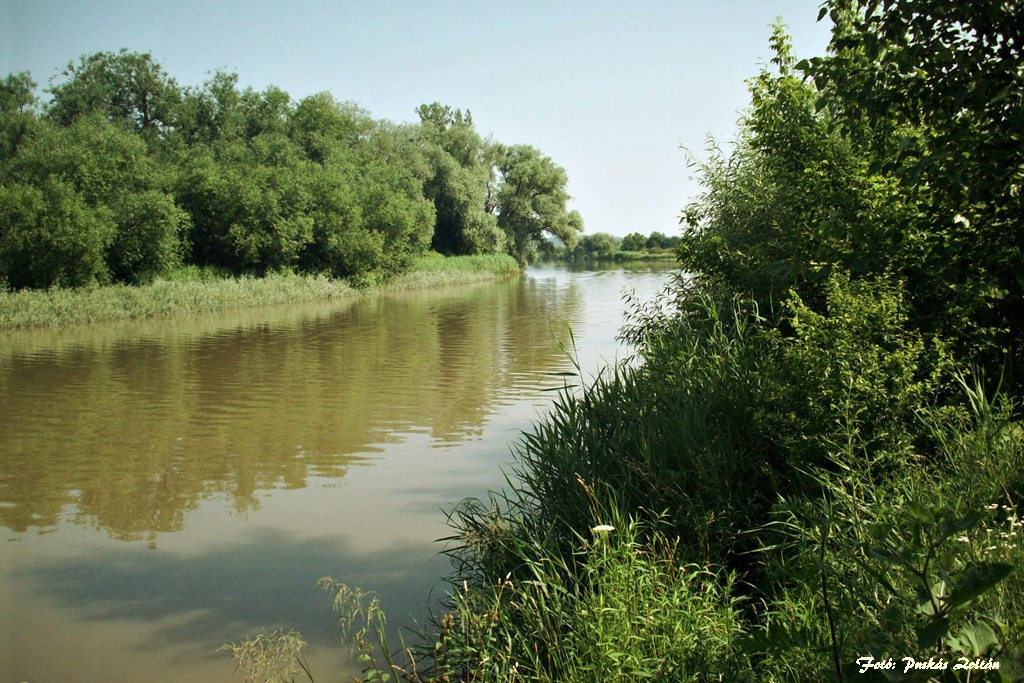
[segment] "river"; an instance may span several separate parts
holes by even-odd
[[[625,312],[624,290],[649,301],[667,282],[671,264],[640,265],[625,269],[574,269],[548,263],[508,280],[461,287],[348,300],[36,331],[0,332],[0,681],[232,681],[234,662],[219,646],[270,628],[294,628],[302,633],[317,680],[336,680],[340,671],[354,671],[340,642],[330,600],[314,583],[326,575],[376,593],[393,624],[423,623],[429,603],[443,595],[447,565],[435,540],[448,534],[444,512],[461,499],[502,487],[517,436],[543,413],[565,381],[576,383],[571,351],[587,377],[630,353],[614,341]]]

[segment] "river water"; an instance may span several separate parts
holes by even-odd
[[[317,680],[337,680],[340,671],[355,671],[339,639],[329,596],[314,585],[324,575],[377,593],[393,625],[423,623],[429,604],[442,596],[447,565],[435,540],[448,535],[444,511],[463,498],[502,487],[518,434],[540,418],[574,368],[571,350],[588,377],[630,353],[614,341],[623,321],[625,291],[649,301],[667,282],[671,270],[665,264],[612,270],[576,270],[544,264],[503,282],[357,299],[41,331],[0,333],[0,681],[227,681],[233,678],[234,662],[218,647],[269,628],[300,630]]]

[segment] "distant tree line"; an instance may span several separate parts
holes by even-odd
[[[583,227],[579,212],[567,210],[567,173],[533,146],[501,144],[479,136],[469,112],[434,103],[418,107],[419,124],[400,124],[375,119],[357,105],[339,101],[326,91],[297,101],[273,85],[262,91],[239,87],[237,74],[218,71],[202,86],[179,86],[150,55],[123,51],[85,55],[49,84],[50,101],[41,105],[29,73],[11,74],[0,80],[0,287],[15,289],[117,282],[140,283],[183,266],[196,266],[234,275],[288,271],[325,273],[359,282],[394,275],[431,248],[446,255],[508,252],[524,265],[536,258],[546,233],[573,247]]]
[[[551,246],[550,253],[551,257],[574,261],[627,260],[655,256],[674,257],[674,253],[682,238],[678,236],[669,237],[659,231],[655,231],[646,236],[638,232],[631,233],[622,238],[603,232],[581,236],[573,247],[559,246]]]

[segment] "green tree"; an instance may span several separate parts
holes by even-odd
[[[488,191],[493,171],[486,159],[485,143],[474,129],[471,114],[436,103],[422,105],[416,110],[420,118],[425,156],[432,172],[424,184],[424,194],[435,204],[436,222],[431,246],[437,252],[447,254],[471,254],[503,251],[506,237],[498,227],[496,218],[487,208]]]
[[[19,145],[36,123],[36,107],[39,99],[34,95],[36,84],[27,72],[10,74],[0,81],[0,163],[14,156]]]
[[[360,171],[360,181],[357,188],[363,219],[364,230],[383,239],[384,259],[368,271],[382,265],[388,274],[400,272],[409,266],[413,257],[423,254],[430,247],[435,221],[435,212],[433,204],[423,196],[422,184],[408,169],[399,164],[390,164],[378,160],[364,164]]]
[[[654,230],[647,239],[645,244],[648,249],[665,249],[670,248],[671,244],[670,238],[669,238],[664,234]]]
[[[871,159],[831,124],[827,112],[816,111],[817,91],[795,73],[789,41],[779,26],[772,37],[775,70],[766,69],[750,82],[752,103],[741,123],[739,140],[728,158],[717,150],[702,168],[705,193],[683,211],[684,232],[679,247],[680,262],[686,270],[754,299],[764,315],[782,312],[782,303],[793,289],[811,309],[822,311],[825,305],[824,283],[834,269],[850,272],[855,279],[888,270],[905,237],[905,227],[914,209],[899,192],[893,179],[871,172]]]
[[[940,0],[831,0],[822,8],[835,22],[829,55],[801,63],[820,91],[819,106],[830,113],[855,143],[870,150],[876,171],[899,181],[901,191],[915,201],[915,216],[904,228],[906,236],[895,258],[901,277],[906,280],[915,325],[928,332],[945,334],[956,341],[962,354],[990,360],[1008,355],[1019,360],[1024,350],[1024,282],[1020,267],[1024,254],[1024,205],[1020,194],[1024,179],[1024,80],[1024,37],[1017,4],[990,0],[958,3]]]
[[[248,139],[252,139],[265,134],[287,134],[292,113],[291,101],[288,93],[275,86],[269,86],[262,92],[256,92],[252,88],[248,88],[241,93],[238,105],[242,116],[244,136]]]
[[[296,265],[300,252],[312,238],[312,219],[307,213],[312,199],[307,182],[311,169],[288,139],[279,135],[266,135],[248,143],[242,140],[219,143],[209,150],[190,159],[176,189],[179,200],[189,213],[194,225],[191,240],[192,257],[195,263],[226,268],[236,273],[263,273]]]
[[[353,104],[339,103],[329,92],[323,92],[301,99],[290,116],[291,138],[302,147],[307,158],[316,163],[323,164],[327,162],[335,151],[351,149],[368,137],[374,127],[374,123],[368,113]]]
[[[620,246],[623,251],[631,251],[638,252],[644,250],[646,247],[647,238],[639,232],[634,232],[627,235],[623,238]]]
[[[619,249],[619,240],[615,236],[602,232],[581,236],[575,247],[569,252],[573,260],[610,260]]]
[[[364,230],[362,208],[355,189],[355,167],[334,163],[319,169],[312,179],[311,189],[313,198],[311,213],[313,220],[311,240],[303,249],[299,263],[302,269],[311,272],[327,272],[336,277],[353,277],[369,271],[378,266],[383,258],[384,236]]]
[[[242,136],[242,117],[240,109],[241,95],[237,88],[238,74],[218,71],[201,87],[186,87],[182,92],[181,100],[176,109],[176,126],[172,132],[172,137],[185,147],[201,144],[210,144],[219,140],[231,140]]]
[[[523,266],[535,259],[539,243],[547,233],[560,239],[571,251],[583,229],[583,219],[577,211],[569,211],[566,206],[570,197],[566,189],[568,179],[566,172],[532,146],[525,145],[503,146],[496,147],[497,168],[499,183],[494,202],[498,225],[507,235],[509,253]]]
[[[16,192],[20,218],[7,226],[18,245],[34,244],[39,251],[18,256],[18,262],[36,274],[24,279],[9,273],[9,281],[15,286],[80,285],[112,278],[129,282],[141,281],[179,263],[181,237],[188,230],[189,220],[168,195],[160,169],[149,155],[141,137],[96,115],[78,118],[67,128],[41,120],[32,136],[20,145],[17,155],[5,165],[5,182],[22,188]],[[54,253],[63,253],[62,258],[83,258],[82,267],[59,268],[27,266],[33,257],[49,263]],[[21,230],[37,235],[27,242],[15,237]],[[96,259],[96,252],[104,262],[101,268]],[[96,231],[93,235],[79,234],[83,231]],[[54,233],[48,237],[41,236],[46,230]],[[56,279],[47,282],[47,272]],[[52,240],[53,247],[41,246]]]
[[[110,274],[103,257],[117,230],[111,211],[102,206],[91,206],[71,184],[55,176],[43,180],[38,187],[17,182],[0,185],[0,281],[15,289],[28,287],[41,288],[56,286],[73,287],[108,281]]]
[[[122,48],[118,53],[100,52],[81,57],[78,64],[70,62],[63,73],[65,80],[50,85],[52,99],[47,108],[48,115],[59,124],[67,126],[80,117],[98,113],[110,120],[124,123],[133,131],[150,135],[161,134],[174,125],[174,111],[181,98],[181,93],[175,81],[167,75],[149,53],[134,53]]]

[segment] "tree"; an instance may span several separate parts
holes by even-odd
[[[40,120],[33,134],[19,146],[18,153],[4,165],[4,182],[13,190],[8,206],[8,237],[19,244],[17,262],[32,275],[8,274],[13,286],[79,285],[112,279],[136,283],[179,263],[181,237],[188,231],[189,221],[168,193],[160,170],[148,154],[142,138],[95,114],[77,119],[68,128]],[[41,265],[58,255],[62,258],[82,261],[81,267]],[[28,245],[35,245],[30,251],[20,252]]]
[[[424,181],[424,193],[435,205],[436,221],[431,247],[437,252],[447,254],[471,254],[503,251],[505,243],[504,233],[498,229],[497,220],[487,207],[488,188],[493,171],[486,158],[486,145],[473,127],[471,113],[434,103],[421,105],[417,110],[421,123],[421,132],[426,158],[432,174]]]
[[[174,111],[181,98],[181,93],[174,79],[168,77],[149,53],[135,53],[122,49],[118,53],[100,52],[82,57],[77,65],[73,62],[69,63],[63,73],[66,80],[51,85],[49,90],[53,97],[47,108],[48,115],[61,125],[67,126],[80,117],[98,113],[111,121],[123,122],[130,130],[150,136],[161,135],[174,125]]]
[[[190,215],[194,226],[191,238],[192,257],[197,264],[226,268],[235,273],[264,273],[274,270],[293,267],[312,234],[312,220],[308,213],[311,200],[308,181],[312,169],[288,139],[279,135],[267,135],[250,142],[240,140],[218,143],[206,152],[192,156],[179,181],[177,196]]]
[[[830,0],[822,10],[835,22],[828,56],[800,63],[820,90],[819,104],[855,143],[871,151],[873,169],[899,182],[902,191],[914,201],[915,215],[905,228],[906,237],[894,263],[906,281],[916,325],[927,332],[953,334],[964,353],[998,357],[1007,351],[1019,361],[1024,351],[1024,285],[1019,264],[1024,260],[1024,92],[1024,33],[1017,4],[991,0],[973,2],[942,0]]]
[[[42,288],[57,286],[73,287],[109,281],[109,273],[103,256],[117,231],[111,212],[104,206],[91,206],[71,184],[56,177],[44,179],[39,187],[17,182],[0,184],[0,282],[16,289],[29,287]]]
[[[671,244],[670,240],[667,236],[660,232],[654,230],[647,239],[645,244],[648,249],[665,249],[670,248]]]
[[[38,101],[34,93],[37,84],[31,78],[27,71],[16,74],[10,74],[0,81],[0,162],[14,156],[19,145],[36,122],[35,109]]]
[[[369,114],[355,105],[340,103],[328,92],[322,92],[303,99],[297,104],[290,118],[291,138],[302,147],[307,158],[316,163],[323,164],[329,160],[332,154],[339,150],[347,150],[356,146],[370,134],[375,125]]]
[[[241,96],[237,88],[238,74],[218,71],[200,88],[188,87],[183,90],[181,100],[177,107],[176,124],[171,136],[187,147],[202,144],[210,144],[219,140],[231,140],[243,136],[240,102]]]
[[[568,211],[566,205],[570,197],[566,190],[567,174],[548,157],[543,156],[536,148],[527,145],[497,146],[496,153],[499,182],[494,204],[498,225],[507,235],[510,254],[523,266],[534,260],[540,240],[546,232],[560,239],[570,251],[574,247],[583,228],[582,216],[576,211]]]
[[[627,235],[623,238],[620,246],[623,251],[629,251],[638,252],[643,250],[646,248],[647,238],[639,232],[634,232]]]
[[[582,236],[570,253],[574,260],[610,260],[619,249],[619,240],[615,236],[602,232]]]
[[[742,121],[739,139],[729,158],[717,151],[703,167],[704,194],[683,211],[684,229],[679,254],[684,269],[755,299],[763,315],[779,314],[792,289],[811,308],[822,311],[825,304],[825,283],[833,269],[849,271],[855,279],[887,271],[904,238],[908,217],[913,211],[890,179],[873,174],[864,148],[853,143],[831,124],[827,111],[816,111],[817,91],[797,75],[788,39],[778,26],[772,39],[774,70],[766,69],[750,82],[751,104]]]

